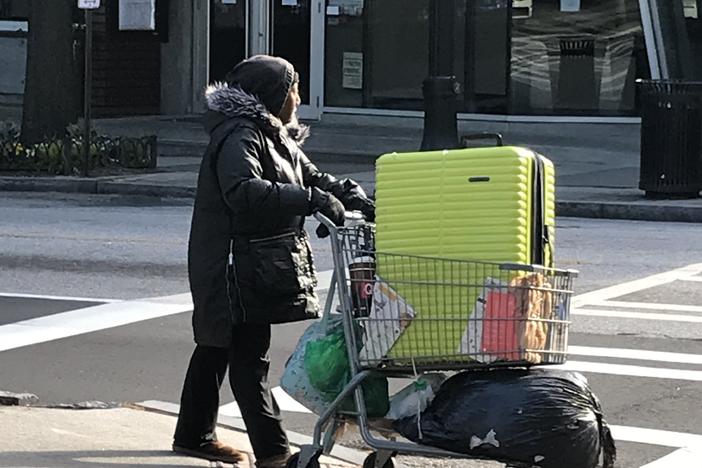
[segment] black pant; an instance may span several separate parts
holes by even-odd
[[[219,404],[219,394],[228,363],[230,385],[243,417],[256,458],[260,460],[285,453],[289,450],[288,441],[282,426],[279,408],[270,390],[268,382],[269,361],[268,352],[270,346],[271,332],[270,325],[245,324],[234,326],[232,346],[228,349],[202,346],[198,345],[193,353],[187,373],[181,398],[180,411],[173,442],[182,447],[194,448],[208,441],[217,440],[215,431]]]

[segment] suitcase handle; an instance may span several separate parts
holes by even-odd
[[[498,147],[504,146],[503,139],[502,135],[500,133],[484,132],[478,133],[465,135],[461,137],[461,143],[464,147],[468,147],[468,142],[474,140],[478,140],[495,139]]]

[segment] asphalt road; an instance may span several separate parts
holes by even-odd
[[[149,400],[177,403],[189,355],[193,348],[188,311],[163,312],[153,318],[130,322],[113,310],[106,312],[98,305],[109,300],[131,300],[187,294],[185,253],[191,208],[190,201],[98,196],[75,196],[56,194],[1,194],[0,199],[0,336],[0,383],[0,390],[35,393],[44,404],[90,401],[135,402]],[[640,467],[676,451],[675,440],[683,440],[678,433],[696,434],[702,442],[702,408],[699,403],[702,386],[702,269],[660,275],[702,262],[699,225],[596,220],[558,219],[557,258],[558,266],[578,269],[576,310],[570,336],[572,367],[583,372],[602,401],[605,417],[615,427],[621,467]],[[13,324],[27,320],[57,317],[68,311],[77,311],[68,319],[77,321],[86,315],[104,314],[104,322],[71,336],[3,348],[3,336]],[[286,361],[307,323],[274,327],[271,382],[277,382]],[[315,417],[295,411],[284,412],[288,429],[309,434]],[[329,245],[313,240],[319,271],[329,270],[332,265]],[[485,466],[463,462],[443,462],[437,466]],[[233,402],[230,390],[223,389],[222,405]],[[403,459],[407,465],[426,466],[429,462]],[[636,432],[635,427],[666,432]],[[131,302],[111,304],[117,309]],[[668,466],[687,467],[679,461]]]

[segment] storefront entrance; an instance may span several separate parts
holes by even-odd
[[[264,53],[280,56],[293,63],[300,77],[300,90],[302,105],[299,113],[302,118],[317,119],[321,114],[321,106],[323,66],[323,25],[322,0],[210,0],[210,81],[221,80],[233,66],[247,56]]]
[[[660,13],[655,0],[456,0],[454,52],[454,73],[464,87],[460,112],[469,114],[612,117],[636,116],[635,79],[676,77],[666,61],[676,48],[699,53],[699,0],[676,0],[681,32],[689,35],[679,48],[659,30],[668,18]],[[289,59],[299,71],[303,118],[318,119],[323,111],[364,113],[362,109],[375,109],[370,112],[400,114],[423,110],[422,83],[428,73],[429,0],[210,0],[210,81],[223,78],[227,71],[242,58],[258,53],[269,53]],[[700,60],[685,69],[699,75]]]

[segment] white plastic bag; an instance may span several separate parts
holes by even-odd
[[[386,416],[386,419],[397,420],[409,417],[415,417],[426,409],[433,399],[439,388],[446,378],[445,374],[435,373],[422,375],[409,385],[395,395],[390,400],[390,409]]]

